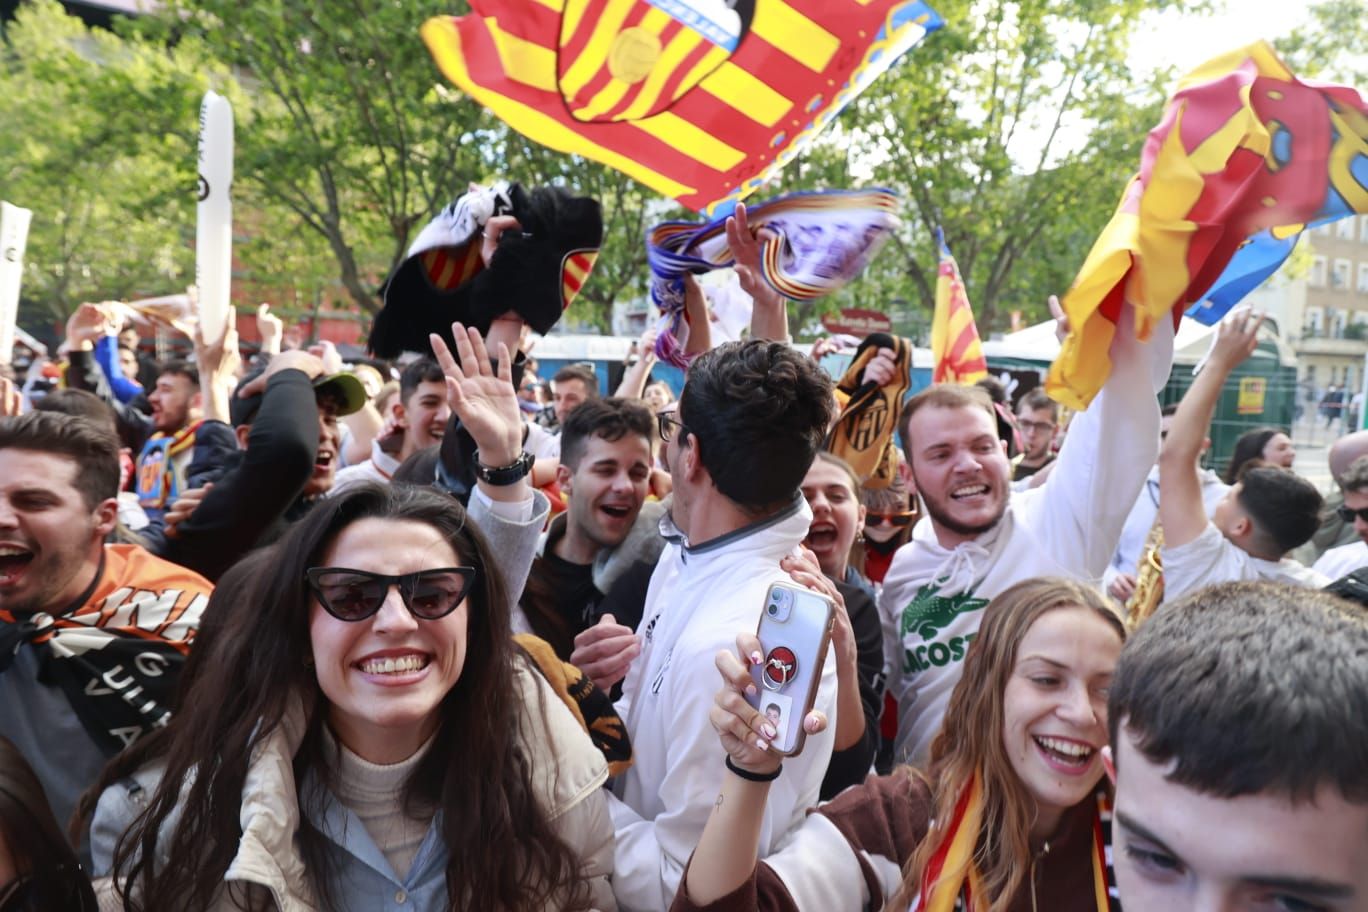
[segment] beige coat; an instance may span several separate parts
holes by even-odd
[[[579,853],[582,874],[591,888],[592,910],[614,912],[617,908],[609,882],[614,854],[614,835],[602,786],[607,778],[607,764],[576,720],[538,672],[519,661],[514,677],[527,708],[519,727],[531,760],[534,787],[560,838]],[[294,837],[301,821],[292,762],[306,727],[306,715],[301,704],[296,704],[269,738],[257,748],[244,785],[241,812],[242,836],[237,853],[225,875],[225,881],[259,885],[270,891],[279,912],[316,912],[317,908]],[[102,794],[92,829],[92,841],[117,837],[139,811],[120,785]],[[102,912],[121,908],[108,877],[95,882]],[[210,912],[230,912],[238,907],[224,891]],[[560,901],[549,896],[544,912],[560,912]]]

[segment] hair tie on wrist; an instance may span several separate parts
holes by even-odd
[[[782,770],[782,764],[770,773],[756,773],[740,768],[734,764],[731,757],[727,755],[725,759],[725,764],[728,770],[741,778],[751,782],[757,782],[762,783],[771,782],[778,778]]]

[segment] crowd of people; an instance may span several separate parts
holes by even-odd
[[[653,378],[649,335],[610,397],[592,367],[570,366],[539,380],[515,319],[452,328],[411,359],[345,365],[333,348],[283,349],[280,319],[262,311],[263,351],[244,362],[232,325],[213,343],[197,336],[193,361],[150,362],[108,306],[83,304],[67,325],[61,386],[42,395],[0,381],[0,909],[37,910],[864,910],[1368,910],[1368,617],[1360,600],[1368,589],[1368,431],[1344,435],[1329,452],[1336,490],[1327,497],[1295,473],[1289,436],[1272,427],[1242,437],[1223,478],[1204,466],[1213,411],[1231,373],[1256,347],[1261,318],[1239,311],[1219,327],[1208,363],[1179,403],[1161,411],[1172,338],[1140,342],[1120,318],[1109,381],[1087,409],[1068,415],[1043,392],[942,384],[915,392],[872,432],[893,470],[875,483],[834,446],[855,401],[787,337],[781,301],[753,271],[743,281],[756,309],[749,339],[710,347],[696,338],[682,391]],[[771,586],[816,591],[835,608],[810,705],[788,693],[806,735],[800,753],[779,751],[778,706],[757,700],[758,624]],[[873,354],[856,371],[860,384],[900,384],[894,355]],[[758,265],[759,241],[741,237],[737,258]]]

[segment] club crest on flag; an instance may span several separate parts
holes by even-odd
[[[570,116],[584,123],[625,121],[657,115],[728,60],[749,28],[756,0],[743,0],[731,8],[722,0],[572,0],[562,10],[557,51],[557,84]]]
[[[589,277],[598,254],[598,249],[580,249],[569,252],[562,260],[561,275],[562,301],[563,309],[568,308],[578,295],[583,285]]]

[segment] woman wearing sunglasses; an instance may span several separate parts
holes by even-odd
[[[873,777],[812,812],[779,851],[756,863],[756,845],[769,782],[782,774],[781,760],[769,747],[769,721],[743,698],[753,679],[746,657],[759,645],[752,634],[737,637],[738,654],[720,653],[716,662],[725,682],[710,713],[727,756],[720,794],[672,907],[675,912],[767,909],[773,912],[883,910],[1006,912],[1115,912],[1114,879],[1106,857],[1107,794],[1102,751],[1107,739],[1106,694],[1125,639],[1124,624],[1100,592],[1068,579],[1041,578],[1018,583],[991,600],[971,649],[925,773],[903,766],[889,776]],[[809,731],[821,730],[820,714],[804,720]]]
[[[814,516],[803,544],[815,554],[823,575],[834,584],[844,600],[845,613],[838,612],[832,643],[838,657],[839,695],[838,725],[832,758],[819,795],[825,801],[849,786],[862,782],[869,772],[879,745],[879,721],[883,696],[879,683],[884,661],[881,622],[869,583],[861,576],[851,558],[860,559],[859,535],[865,512],[859,498],[860,482],[851,467],[841,458],[823,450],[817,454],[800,487]]]
[[[862,489],[861,498],[865,511],[863,534],[864,539],[863,554],[864,560],[863,573],[872,584],[881,585],[897,550],[911,539],[912,529],[920,516],[916,496],[910,496],[905,483],[899,475],[895,475],[893,483],[885,489]]]
[[[278,909],[282,910],[615,909],[608,882],[614,836],[600,785],[608,775],[603,757],[539,674],[514,650],[506,599],[487,544],[455,500],[425,488],[366,486],[325,501],[244,570],[225,579],[205,611],[214,618],[192,653],[179,708],[159,740],[160,781],[113,854],[116,901],[104,907],[156,910]],[[102,798],[94,829],[108,830],[107,801]]]

